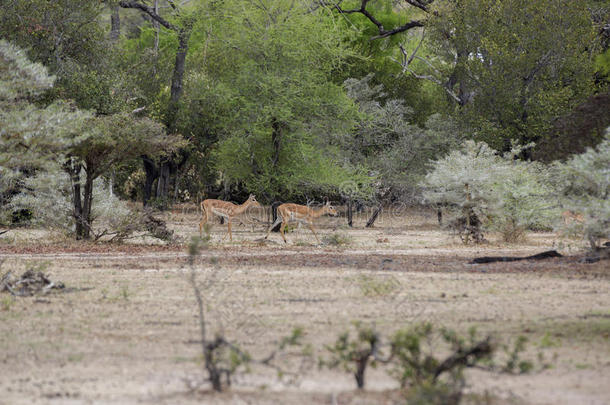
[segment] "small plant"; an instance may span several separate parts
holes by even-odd
[[[508,358],[505,365],[502,370],[506,372],[512,373],[516,372],[521,373],[526,373],[530,372],[533,368],[533,363],[528,360],[522,360],[521,355],[525,349],[527,341],[527,338],[523,336],[519,336],[516,340],[511,351],[506,346],[505,349],[508,355]]]
[[[207,318],[204,309],[204,300],[201,289],[196,280],[195,260],[201,249],[206,247],[210,239],[209,231],[210,226],[204,228],[206,233],[205,237],[193,237],[189,247],[189,255],[188,262],[191,269],[190,273],[189,282],[193,290],[197,305],[200,334],[200,341],[204,366],[207,372],[208,379],[212,385],[213,390],[220,392],[226,386],[230,386],[232,376],[243,366],[247,366],[252,363],[256,363],[271,367],[278,370],[278,374],[282,374],[283,370],[272,362],[277,358],[279,353],[288,347],[300,345],[300,340],[303,335],[303,329],[295,328],[291,335],[281,340],[278,349],[271,352],[268,356],[261,360],[255,360],[245,351],[225,338],[221,331],[216,332],[213,338],[209,337]],[[211,263],[216,265],[218,261],[212,258]]]
[[[465,383],[464,369],[474,367],[497,373],[524,373],[532,370],[534,363],[520,359],[527,341],[524,337],[518,338],[511,349],[504,345],[507,363],[497,367],[493,363],[496,347],[490,336],[480,338],[473,327],[466,337],[459,336],[455,331],[445,328],[436,328],[429,322],[398,330],[384,345],[381,335],[372,327],[355,321],[354,326],[356,333],[354,337],[348,332],[342,333],[334,344],[326,347],[331,355],[328,359],[321,359],[319,365],[331,368],[341,367],[354,375],[358,389],[365,386],[365,373],[369,366],[374,367],[384,365],[391,376],[397,379],[401,386],[406,389],[406,398],[409,404],[435,405],[460,404]],[[383,357],[382,352],[388,353],[387,357]]]
[[[380,346],[381,342],[380,337],[374,327],[366,326],[359,322],[353,324],[356,331],[356,336],[352,339],[349,332],[343,332],[332,346],[326,346],[327,350],[331,353],[331,357],[327,360],[321,359],[319,363],[319,367],[324,367],[333,368],[340,367],[349,372],[353,373],[358,389],[364,388],[365,382],[365,374],[368,366],[375,368],[378,362],[387,361],[380,358]]]
[[[335,232],[322,238],[323,243],[327,245],[336,246],[346,246],[350,245],[354,241],[352,237],[344,233],[339,233]]]
[[[403,387],[408,386],[409,390],[407,396],[409,403],[420,404],[456,404],[460,402],[465,382],[463,370],[468,367],[473,367],[491,358],[494,351],[490,336],[479,340],[472,328],[467,339],[461,337],[453,331],[445,328],[435,329],[430,323],[424,323],[411,328],[398,331],[392,339],[391,343],[395,366],[392,372],[399,381]],[[435,343],[440,337],[449,350],[449,355],[443,358],[438,357],[439,348]]]
[[[189,281],[193,290],[197,303],[202,353],[204,362],[204,366],[208,374],[208,379],[215,391],[222,391],[223,386],[222,381],[224,375],[226,385],[230,386],[232,373],[233,375],[239,366],[250,361],[250,357],[247,353],[243,352],[236,346],[227,341],[222,334],[217,334],[211,339],[208,338],[206,320],[203,299],[200,288],[197,284],[194,263],[194,259],[198,255],[202,245],[206,245],[209,238],[209,227],[206,231],[207,241],[205,238],[193,237],[189,247],[189,264],[191,268]]]
[[[126,301],[129,299],[130,293],[129,288],[127,285],[123,285],[120,290],[120,295],[122,299]]]
[[[358,284],[364,296],[369,297],[375,297],[386,296],[395,292],[400,288],[400,282],[392,276],[388,277],[375,277],[364,275],[358,276]]]
[[[3,311],[9,311],[14,303],[15,303],[15,299],[11,296],[5,296],[0,302],[0,307],[2,310]]]

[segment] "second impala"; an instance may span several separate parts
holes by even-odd
[[[328,214],[332,216],[337,216],[338,214],[335,208],[328,202],[320,208],[316,209],[307,206],[290,203],[280,204],[277,209],[278,215],[277,219],[270,227],[264,239],[267,239],[272,229],[281,222],[280,232],[285,243],[287,243],[284,232],[284,229],[287,223],[292,222],[300,222],[308,225],[319,244],[320,241],[313,227],[313,220],[325,214]]]

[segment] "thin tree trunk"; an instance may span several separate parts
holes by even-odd
[[[143,192],[143,205],[147,206],[152,196],[153,185],[155,180],[157,179],[159,175],[158,170],[153,160],[147,156],[143,156],[142,159],[146,177]]]
[[[75,221],[75,231],[76,239],[83,239],[83,226],[82,222],[83,214],[81,195],[80,175],[81,165],[71,162],[67,164],[68,171],[71,177],[73,200],[73,214]]]
[[[176,55],[172,80],[171,87],[170,105],[168,111],[167,127],[170,134],[177,132],[177,115],[179,106],[179,102],[183,89],[183,80],[185,69],[185,62],[188,49],[188,42],[191,32],[191,28],[181,28],[178,33],[179,45]],[[159,168],[160,177],[158,183],[157,196],[161,201],[169,201],[170,180],[172,161],[168,159],[167,161],[163,162]],[[167,208],[163,202],[163,208]]]
[[[90,239],[91,224],[91,220],[92,200],[94,174],[86,169],[86,176],[83,197],[83,208],[82,212],[83,224],[83,239]]]
[[[364,357],[366,358],[360,359],[357,362],[357,369],[354,375],[355,375],[356,380],[358,389],[362,389],[364,388],[365,380],[365,373],[367,365],[367,362],[368,358]]]
[[[155,60],[158,55],[159,45],[160,26],[159,22],[153,19],[153,26],[155,29],[155,33],[154,50]],[[158,15],[159,9],[158,4],[158,0],[154,0],[154,10]],[[155,71],[156,74],[156,65],[152,67]]]
[[[374,212],[367,222],[366,226],[367,228],[372,227],[382,209],[382,207],[380,204],[375,210]]]
[[[272,220],[271,224],[275,223],[275,220],[276,222],[278,216],[277,209],[282,203],[277,201],[272,203],[271,207],[272,213]],[[277,225],[272,229],[272,232],[279,232],[279,231],[281,227],[281,223]]]
[[[281,125],[274,116],[272,119],[272,139],[273,153],[272,168],[276,168],[279,162],[280,154],[281,129]]]
[[[169,161],[162,161],[159,167],[159,175],[158,179],[156,197],[162,200],[166,199],[168,197],[170,178],[170,174],[171,170]],[[165,206],[165,202],[163,202],[162,206]]]
[[[113,43],[119,40],[120,34],[120,16],[119,11],[120,7],[118,4],[112,7],[111,18],[111,28],[109,38]]]
[[[179,46],[176,54],[171,86],[170,101],[170,105],[168,111],[168,115],[166,124],[170,133],[176,132],[177,128],[177,114],[179,105],[179,101],[183,90],[183,80],[185,69],[185,62],[188,49],[188,41],[190,36],[191,30],[182,27],[178,33]]]
[[[347,202],[347,220],[348,226],[352,227],[353,225],[353,203],[351,197]]]

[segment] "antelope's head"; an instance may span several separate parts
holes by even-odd
[[[338,213],[336,209],[333,205],[331,205],[330,201],[327,201],[325,205],[323,207],[323,212],[328,214],[331,216],[338,216]]]
[[[249,206],[260,207],[261,207],[260,203],[256,200],[256,198],[254,194],[250,194],[249,198],[248,198],[247,202]]]

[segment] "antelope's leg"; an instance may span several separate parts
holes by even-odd
[[[227,220],[228,228],[228,230],[226,234],[223,237],[221,241],[224,241],[227,237],[228,236],[230,235],[230,222],[228,218],[227,217],[223,217]]]
[[[282,221],[282,224],[280,228],[280,232],[285,243],[287,244],[287,241],[285,235],[284,230],[286,223],[285,221]]]
[[[231,225],[231,220],[229,217],[228,222],[228,232],[231,243],[232,242],[232,238]]]
[[[315,237],[319,245],[321,243],[315,231],[312,223],[308,223],[308,225]]]

